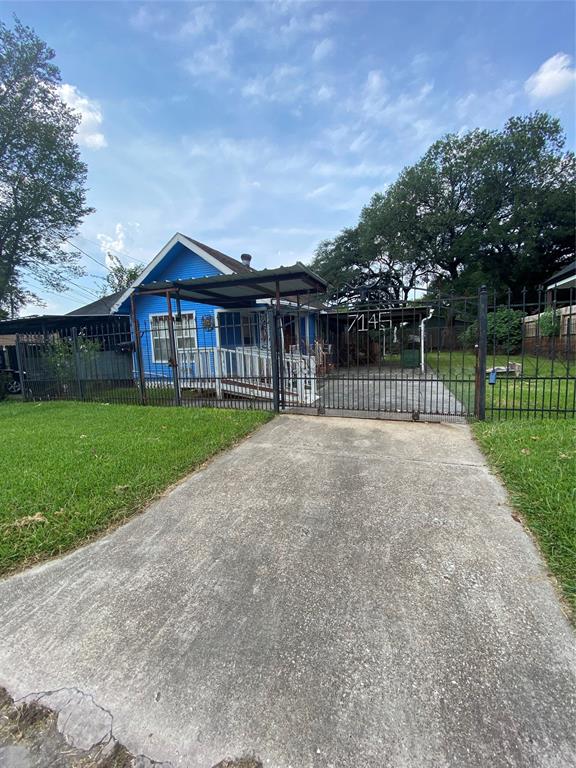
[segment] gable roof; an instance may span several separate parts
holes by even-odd
[[[110,315],[115,304],[125,291],[122,290],[103,297],[93,302],[73,310],[66,315],[68,316],[97,316]]]
[[[183,238],[209,254],[218,261],[229,268],[234,272],[243,273],[247,273],[255,271],[252,267],[246,265],[242,262],[196,240],[182,234]]]
[[[241,262],[211,247],[178,232],[170,240],[115,302],[111,311],[116,312],[123,302],[129,298],[133,290],[146,280],[149,275],[175,245],[179,243],[192,250],[207,262],[225,274],[243,273],[256,271]]]

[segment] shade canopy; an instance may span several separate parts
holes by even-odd
[[[202,278],[155,282],[142,284],[135,289],[135,293],[140,295],[151,294],[169,294],[184,300],[213,305],[226,308],[239,308],[253,305],[257,300],[295,299],[302,296],[313,296],[326,293],[328,283],[300,262],[292,266],[263,270],[239,274],[233,274]]]
[[[0,334],[6,334],[47,333],[52,331],[69,329],[83,326],[117,328],[124,329],[129,328],[129,315],[124,314],[112,315],[69,315],[46,315],[21,318],[0,322]]]

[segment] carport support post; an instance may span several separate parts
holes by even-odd
[[[20,339],[20,335],[16,334],[15,340],[16,352],[16,356],[18,368],[19,379],[20,385],[20,389],[23,400],[27,399],[25,387],[24,382],[24,375],[23,364],[24,356],[22,353],[22,349]]]
[[[142,405],[146,405],[146,397],[145,380],[141,342],[140,328],[136,313],[134,294],[131,294],[130,301],[131,307],[132,331],[134,339],[135,349],[135,354],[133,359],[137,365],[140,391],[140,402]]]
[[[278,314],[276,309],[272,307],[268,312],[268,318],[270,346],[272,373],[273,397],[273,410],[278,413],[280,409],[280,382],[279,371],[278,348]]]
[[[73,352],[75,373],[76,377],[79,396],[82,401],[85,399],[84,394],[84,390],[82,378],[81,361],[79,352],[77,328],[74,327],[71,329]]]
[[[487,323],[488,303],[486,286],[482,286],[479,293],[478,316],[478,341],[476,367],[476,390],[475,413],[476,417],[480,420],[485,420],[486,414],[486,377],[487,355]]]
[[[174,330],[174,323],[171,300],[171,296],[169,291],[167,291],[166,296],[168,312],[168,326],[169,338],[171,361],[171,365],[175,395],[174,399],[175,405],[181,405],[181,396],[179,380],[177,352]]]

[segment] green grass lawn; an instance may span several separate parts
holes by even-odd
[[[576,421],[572,419],[512,421],[499,423],[479,422],[473,425],[474,432],[491,465],[498,471],[509,491],[512,501],[537,539],[552,571],[557,578],[576,616]]]
[[[0,573],[64,552],[138,511],[169,485],[270,418],[270,413],[247,410],[169,408],[68,402],[44,403],[24,403],[0,402],[0,477]]]
[[[497,419],[506,418],[524,411],[522,415],[541,414],[547,410],[574,412],[576,401],[576,364],[572,363],[569,368],[563,361],[552,361],[541,357],[513,355],[488,356],[487,367],[504,366],[510,362],[518,362],[523,364],[523,377],[513,377],[497,376],[496,384],[490,385],[487,379],[486,392],[487,417]],[[427,365],[437,372],[449,389],[464,406],[469,413],[473,413],[474,409],[475,385],[474,386],[476,358],[474,352],[431,352],[426,357]]]

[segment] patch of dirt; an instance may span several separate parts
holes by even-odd
[[[220,762],[212,768],[263,768],[262,763],[254,758],[250,757],[242,758],[235,760],[226,759]]]

